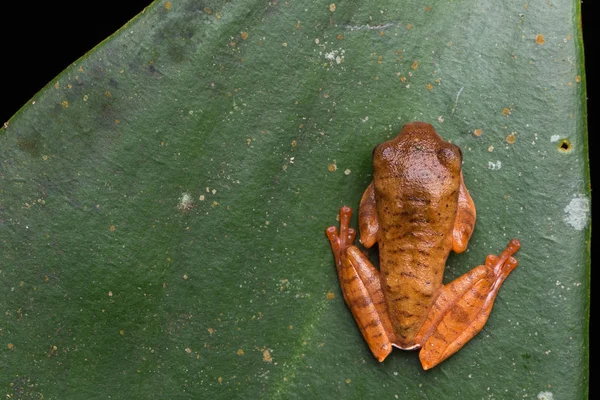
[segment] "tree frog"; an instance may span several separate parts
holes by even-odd
[[[476,216],[475,205],[464,183],[462,171],[462,153],[459,147],[442,139],[431,125],[423,122],[412,122],[404,126],[398,136],[377,146],[373,152],[374,177],[360,200],[358,219],[360,242],[367,249],[377,243],[379,251],[379,270],[370,261],[368,255],[353,244],[357,232],[350,225],[352,210],[347,205],[340,209],[339,231],[335,225],[327,228],[326,233],[331,244],[343,296],[374,356],[381,362],[388,356],[394,347],[406,350],[420,349],[419,356],[423,369],[430,369],[456,352],[482,329],[487,320],[500,287],[508,275],[518,264],[513,255],[520,247],[520,242],[513,238],[499,256],[487,255],[486,262],[447,284],[442,283],[445,264],[451,250],[458,253],[464,251],[473,232]]]

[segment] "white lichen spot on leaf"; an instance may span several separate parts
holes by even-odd
[[[181,211],[187,211],[191,210],[194,206],[194,203],[191,195],[187,193],[183,193],[179,200],[178,209]]]
[[[336,50],[333,50],[324,54],[325,59],[329,61],[330,66],[334,66],[334,63],[339,65],[345,61],[344,54],[345,54],[345,50],[340,48]]]
[[[537,399],[540,400],[553,400],[553,393],[548,391],[544,391],[539,393],[538,392]]]
[[[501,169],[502,165],[501,161],[499,160],[495,162],[491,161],[488,161],[488,169],[493,170],[497,170]]]
[[[567,206],[565,206],[563,219],[566,224],[577,230],[583,230],[586,226],[588,222],[589,218],[590,208],[590,202],[588,198],[582,195],[578,195],[573,197]]]

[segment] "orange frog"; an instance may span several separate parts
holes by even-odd
[[[352,210],[344,206],[340,211],[340,229],[329,227],[326,232],[332,246],[341,287],[345,300],[373,354],[379,361],[383,361],[394,347],[406,350],[420,349],[419,358],[424,369],[432,368],[457,351],[482,329],[488,318],[499,288],[508,275],[517,265],[517,260],[511,256],[521,247],[519,241],[513,238],[500,256],[488,255],[485,264],[477,267],[446,285],[442,284],[445,264],[451,250],[459,253],[464,251],[473,231],[476,215],[475,206],[464,184],[461,168],[462,154],[459,147],[443,140],[429,123],[417,122],[406,124],[397,137],[379,145],[373,151],[374,179],[362,196],[359,212],[360,241],[367,249],[378,243],[380,268],[376,269],[363,252],[352,244],[357,232],[349,226]]]

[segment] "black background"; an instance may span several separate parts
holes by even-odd
[[[67,67],[103,40],[113,33],[152,2],[150,1],[127,0],[118,2],[77,2],[71,1],[49,2],[10,1],[0,4],[0,124],[6,121],[42,88]],[[594,117],[598,102],[597,77],[594,73],[598,67],[598,63],[594,56],[596,49],[593,34],[594,27],[592,20],[594,16],[593,1],[582,3],[582,22],[586,59],[586,76],[588,93],[588,126],[590,155],[593,155],[593,137],[599,122],[598,116]],[[593,385],[590,385],[590,393],[593,397]],[[590,163],[594,161],[590,156]]]

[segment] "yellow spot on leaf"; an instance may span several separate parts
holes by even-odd
[[[480,128],[473,130],[473,135],[477,137],[480,137],[484,131]]]
[[[512,110],[508,108],[506,108],[506,107],[502,109],[502,114],[503,116],[507,116],[511,114]]]
[[[172,8],[172,4],[171,1],[167,1],[164,6],[164,7],[166,10],[170,10]]]
[[[122,337],[124,335],[124,331],[122,328],[119,332]]]
[[[271,363],[272,361],[272,357],[268,349],[265,349],[263,352],[263,361],[266,362]]]
[[[296,140],[292,140],[291,145],[292,147],[296,147],[297,143]]]
[[[10,351],[11,350],[14,348],[14,345],[11,343],[8,343],[7,347]]]
[[[337,37],[338,40],[343,40],[344,36],[342,34],[338,34]]]
[[[425,9],[427,11],[431,11],[431,7],[430,6],[426,6]]]
[[[428,83],[427,82],[426,87],[428,90],[432,90],[433,89],[433,85],[430,83]]]
[[[545,43],[545,39],[543,35],[541,34],[537,34],[535,40],[536,43],[540,45],[544,44]]]
[[[242,40],[246,40],[248,37],[248,33],[244,31],[245,32],[241,32],[241,36]]]
[[[494,146],[492,145],[488,147],[488,152],[493,152],[494,150]]]
[[[207,330],[211,336],[215,331],[215,329],[211,328],[208,328]]]
[[[402,76],[401,75],[400,80],[402,83],[406,83],[407,79],[405,76]]]
[[[219,384],[222,384],[223,380],[223,378],[222,377],[218,377],[217,380]]]
[[[204,7],[204,12],[209,15],[211,15],[213,12],[210,8],[206,7],[205,9]]]
[[[333,292],[329,291],[326,295],[326,299],[329,300],[331,300],[335,299],[336,296],[335,295]]]
[[[516,141],[516,136],[515,132],[511,132],[506,138],[506,142],[510,144],[514,144]]]
[[[238,357],[239,356],[243,356],[245,354],[243,349],[239,349],[237,352]]]
[[[115,232],[116,228],[116,226],[114,225],[110,225],[109,229],[111,232]]]
[[[105,94],[106,97],[108,98],[112,97],[112,95],[110,91],[106,91]]]
[[[412,29],[412,23],[411,25],[410,23],[406,25],[406,27],[408,30]]]
[[[411,66],[412,69],[415,70],[418,68],[419,64],[419,63],[416,59]]]
[[[192,353],[192,349],[189,347],[188,347],[185,349],[186,353],[190,354]]]
[[[68,108],[69,104],[68,101],[62,101],[61,105],[65,108]]]
[[[335,172],[337,170],[337,166],[334,161],[334,163],[329,164],[328,167],[329,172]]]
[[[575,81],[578,83],[582,82],[581,81],[581,77],[582,76],[578,75],[575,77]]]
[[[331,3],[329,6],[330,13],[331,12],[335,12],[336,8],[336,7],[335,3]]]
[[[55,89],[59,89],[60,87],[60,85],[58,81],[57,81],[54,86]]]
[[[351,382],[351,378],[350,380],[349,378],[345,380],[345,382],[346,384],[350,384]]]
[[[386,34],[382,31],[380,31],[379,34],[380,37],[382,37]]]

